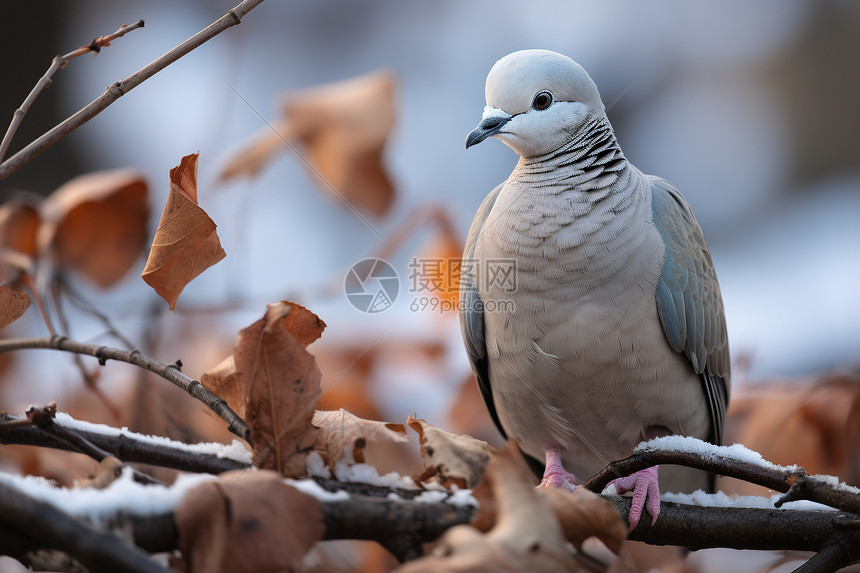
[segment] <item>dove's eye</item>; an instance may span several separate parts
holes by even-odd
[[[551,92],[547,91],[540,91],[535,95],[533,100],[532,107],[537,110],[544,110],[548,108],[553,102],[553,96]]]

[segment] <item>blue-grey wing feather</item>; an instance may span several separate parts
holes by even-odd
[[[502,187],[500,184],[483,201],[474,219],[464,248],[463,263],[461,267],[460,298],[461,303],[460,316],[461,329],[470,363],[483,399],[493,421],[503,437],[507,438],[507,434],[502,427],[494,403],[489,379],[487,350],[484,329],[483,305],[477,290],[477,273],[475,251],[476,242]]]
[[[700,228],[687,202],[673,186],[663,179],[648,176],[652,192],[653,221],[665,244],[666,260],[656,291],[658,312],[667,340],[675,350],[684,354],[702,381],[709,405],[712,431],[710,442],[721,444],[726,410],[730,391],[730,368],[728,340],[722,299],[712,260]]]

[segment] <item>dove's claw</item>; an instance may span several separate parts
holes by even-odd
[[[660,495],[658,483],[658,472],[657,465],[634,473],[629,476],[614,480],[610,483],[614,485],[619,494],[633,491],[632,503],[628,519],[630,525],[629,531],[633,530],[639,522],[644,507],[652,517],[651,525],[654,525],[660,512]]]

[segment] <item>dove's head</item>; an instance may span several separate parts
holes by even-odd
[[[546,154],[558,148],[572,139],[585,124],[604,113],[604,108],[596,86],[585,70],[569,57],[547,50],[524,50],[512,53],[497,61],[489,72],[486,82],[486,105],[481,122],[468,136],[466,143],[467,148],[489,137],[497,137],[519,154],[526,157]]]

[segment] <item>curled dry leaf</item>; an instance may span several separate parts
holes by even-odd
[[[170,309],[174,309],[178,297],[186,285],[205,270],[223,259],[226,255],[217,236],[215,223],[197,203],[197,169],[198,153],[182,157],[180,165],[170,170],[170,190],[142,277],[157,293],[169,303]]]
[[[414,561],[398,569],[399,573],[437,572],[441,573],[462,572],[474,573],[495,571],[512,572],[555,571],[577,571],[577,562],[569,551],[559,523],[546,503],[537,493],[532,484],[530,472],[516,446],[512,441],[508,447],[496,455],[488,465],[486,478],[490,484],[497,502],[498,516],[494,527],[485,535],[468,526],[460,526],[450,529],[441,539],[433,555]]]
[[[295,145],[301,153],[307,152],[307,161],[314,172],[310,175],[322,190],[349,204],[352,208],[378,216],[386,215],[394,198],[394,189],[383,165],[383,150],[394,123],[394,78],[390,72],[380,71],[344,81],[289,94],[284,101],[284,119],[278,123],[275,131],[267,127],[227,163],[219,177],[224,180],[243,175],[255,175],[280,151]]]
[[[407,424],[419,434],[421,453],[425,466],[425,473],[415,481],[425,481],[434,475],[444,485],[454,484],[461,488],[472,488],[480,481],[488,462],[495,451],[489,444],[469,436],[453,434],[430,425],[425,420],[408,417]]]
[[[404,443],[409,441],[404,425],[364,419],[358,417],[343,409],[335,411],[318,411],[314,414],[312,424],[318,428],[319,432],[315,449],[332,470],[338,460],[349,454],[355,463],[365,463],[364,451],[370,444],[383,442]]]
[[[255,465],[268,469],[275,469],[288,477],[301,477],[306,473],[305,458],[314,449],[318,431],[313,425],[314,405],[321,392],[320,383],[321,374],[314,357],[304,348],[319,337],[326,326],[322,320],[303,306],[287,301],[268,305],[264,317],[240,332],[232,356],[201,376],[201,383],[211,392],[225,399],[230,407],[248,423],[251,433]]]
[[[274,472],[237,470],[221,474],[218,481],[205,482],[189,492],[174,511],[179,540],[178,545],[184,559],[172,563],[188,573],[261,573],[299,570],[304,555],[321,538],[324,531],[323,515],[317,500],[284,483],[282,476]]]
[[[4,283],[0,287],[0,329],[4,328],[22,316],[29,307],[30,300],[27,294],[23,292],[18,292],[9,285]]]
[[[42,223],[38,231],[37,242],[40,254],[52,254],[54,263],[62,268],[78,271],[103,288],[110,287],[124,276],[136,262],[146,243],[149,213],[148,186],[142,175],[132,170],[115,170],[84,175],[67,182],[55,191],[41,204],[40,215]],[[24,245],[30,240],[25,238]]]

